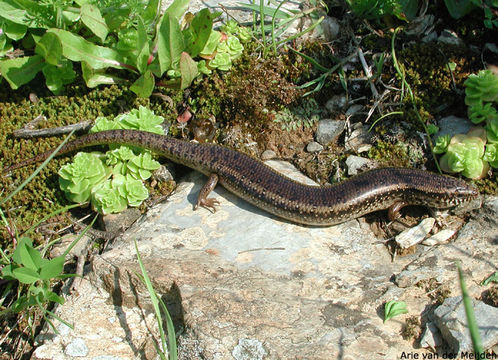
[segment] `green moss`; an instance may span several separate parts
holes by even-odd
[[[407,150],[407,147],[401,143],[392,144],[388,142],[382,141],[378,141],[376,145],[370,149],[368,154],[369,158],[376,160],[388,166],[405,167],[409,167],[410,163],[410,157]]]
[[[39,115],[43,115],[48,119],[39,126],[47,128],[76,123],[85,120],[93,120],[99,116],[107,116],[111,117],[142,105],[150,107],[155,113],[163,116],[168,120],[174,120],[174,110],[166,103],[156,96],[149,99],[137,98],[133,93],[118,86],[109,86],[96,89],[89,89],[77,83],[66,87],[64,95],[54,96],[41,86],[37,87],[36,83],[32,83],[29,88],[23,87],[16,92],[5,86],[0,89],[0,116],[2,123],[0,130],[0,148],[1,154],[0,169],[55,147],[61,142],[62,137],[56,137],[25,139],[13,138],[12,132],[23,127]],[[2,207],[7,216],[16,226],[19,231],[24,230],[43,217],[67,204],[62,192],[59,188],[57,171],[63,163],[67,162],[70,156],[55,159],[22,191]],[[16,170],[8,176],[0,178],[0,185],[3,190],[3,196],[9,193],[33,172],[36,167],[34,165]],[[29,100],[29,92],[35,92],[40,101],[33,103]],[[4,247],[12,241],[6,237],[1,237],[0,246]],[[55,226],[55,230],[66,225],[62,223]]]
[[[414,43],[397,52],[398,60],[405,71],[406,79],[410,85],[415,96],[415,102],[419,109],[423,111],[425,120],[438,113],[448,110],[452,113],[458,112],[466,113],[465,105],[462,100],[463,94],[458,94],[456,89],[463,89],[463,84],[469,73],[479,68],[479,62],[475,55],[465,48],[437,43]],[[456,67],[455,71],[449,72],[448,63],[454,63]],[[408,95],[404,101],[410,102]]]

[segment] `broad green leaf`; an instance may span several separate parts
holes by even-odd
[[[26,267],[35,271],[38,271],[40,267],[42,262],[42,258],[40,252],[32,247],[32,246],[26,244],[22,244],[20,248],[20,250],[21,264]]]
[[[444,0],[446,6],[449,13],[454,19],[458,19],[464,16],[471,11],[474,7],[471,0]]]
[[[50,33],[45,33],[36,45],[35,52],[40,55],[44,57],[45,61],[49,64],[53,65],[57,65],[60,63],[62,55],[62,45],[59,39],[56,34]]]
[[[142,14],[143,18],[143,21],[147,24],[153,23],[156,18],[156,17],[160,15],[161,5],[161,1],[157,0],[149,0],[146,7]]]
[[[32,284],[40,279],[38,273],[35,271],[31,269],[24,267],[18,267],[20,268],[13,269],[12,273],[13,273],[15,277],[19,282],[27,284]]]
[[[408,313],[408,311],[406,308],[406,303],[402,301],[397,301],[393,300],[391,301],[390,301],[385,304],[384,323],[393,317],[397,316],[401,314]]]
[[[33,247],[32,246],[32,241],[30,238],[26,237],[22,237],[17,244],[16,249],[15,249],[13,254],[12,259],[16,264],[21,264],[22,262],[21,255],[20,257],[20,252],[21,246],[26,245]]]
[[[14,268],[18,267],[12,264],[10,264],[5,266],[1,269],[2,279],[7,280],[11,280],[15,279],[15,277],[12,271]]]
[[[117,77],[104,73],[105,69],[96,70],[91,68],[86,62],[81,62],[82,75],[84,80],[88,88],[93,88],[101,84],[105,84],[109,85],[111,84],[115,84],[123,80]]]
[[[198,75],[199,71],[198,70],[197,63],[190,57],[188,53],[184,52],[181,55],[180,63],[181,81],[181,86],[180,84],[182,90],[188,87],[192,82]]]
[[[166,71],[176,66],[180,60],[180,56],[184,49],[184,45],[183,36],[177,19],[171,16],[167,13],[165,13],[160,24],[157,39],[157,51],[160,67],[160,72],[161,76]]]
[[[50,29],[46,32],[56,34],[59,38],[62,44],[62,52],[64,56],[73,61],[86,61],[93,69],[101,69],[109,67],[118,68],[126,67],[124,65],[122,56],[114,50],[106,47],[96,45],[79,36],[67,31],[59,29]]]
[[[196,57],[204,48],[210,36],[212,30],[213,22],[213,16],[209,10],[210,9],[205,8],[196,14],[190,26],[187,30],[190,34],[190,41],[186,45],[186,49],[191,57]]]
[[[188,8],[188,6],[190,2],[190,0],[174,0],[172,4],[166,9],[165,14],[166,15],[167,14],[172,18],[176,18],[177,23],[179,22],[178,21],[182,16]]]
[[[22,311],[31,305],[29,300],[28,300],[27,296],[23,295],[22,295],[12,303],[11,308],[14,313],[18,313]]]
[[[137,58],[136,63],[137,68],[142,75],[147,68],[150,51],[149,44],[145,27],[141,18],[138,16],[137,23],[137,40],[136,47],[138,50],[138,54]]]
[[[129,19],[130,9],[128,8],[121,8],[117,9],[112,7],[112,11],[109,11],[103,16],[107,25],[109,29],[109,32],[112,32],[120,28],[122,24],[128,20]]]
[[[44,294],[46,299],[46,300],[58,303],[62,305],[65,301],[64,298],[49,290]]]
[[[4,24],[2,29],[8,38],[9,38],[16,41],[22,39],[26,34],[27,30],[27,26],[9,21],[9,20],[4,19]]]
[[[26,10],[20,8],[10,1],[0,1],[0,16],[11,21],[15,23],[24,25],[28,26],[32,22],[28,18],[28,14]]]
[[[45,64],[43,57],[39,55],[35,55],[30,57],[23,57],[12,59],[0,60],[0,71],[2,75],[9,83],[12,89],[15,90],[24,84],[30,82],[43,67]]]
[[[48,63],[42,70],[44,75],[46,79],[46,85],[54,94],[58,94],[62,89],[63,85],[71,83],[76,77],[76,73],[74,71],[72,66],[72,62],[66,59],[63,59],[61,65],[57,66],[52,65]]]
[[[95,5],[88,4],[88,3],[81,6],[81,20],[86,26],[89,29],[98,37],[99,37],[103,43],[109,31],[105,21],[101,14],[99,9]]]
[[[130,86],[130,90],[137,94],[140,97],[147,98],[151,95],[155,85],[155,81],[154,76],[150,70],[148,70]]]
[[[41,267],[39,274],[40,278],[44,280],[48,280],[56,277],[62,274],[65,259],[64,256],[60,256],[50,260]]]
[[[62,11],[62,16],[64,20],[64,22],[69,24],[78,21],[80,18],[80,12],[68,11]]]

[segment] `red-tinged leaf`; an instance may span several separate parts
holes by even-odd
[[[197,63],[190,57],[188,53],[182,52],[180,60],[181,84],[180,86],[182,90],[188,87],[192,82],[199,74]]]

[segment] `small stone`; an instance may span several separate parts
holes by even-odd
[[[435,222],[435,218],[426,218],[421,221],[418,225],[404,231],[396,236],[395,240],[401,249],[405,249],[410,247],[423,241],[433,228]]]
[[[69,356],[78,357],[83,357],[87,355],[88,353],[88,348],[85,342],[82,338],[75,338],[72,342],[67,345],[64,351],[65,354]]]
[[[322,22],[320,26],[322,27],[323,33],[326,40],[327,41],[332,41],[336,39],[340,31],[340,26],[338,21],[336,18],[327,16]]]
[[[157,170],[153,172],[152,176],[152,180],[153,179],[159,182],[165,182],[169,181],[174,180],[175,176],[175,172],[173,163],[169,163],[165,165],[161,165]]]
[[[321,119],[318,123],[316,134],[316,141],[322,145],[326,146],[337,139],[341,134],[344,130],[345,125],[345,121],[341,120],[325,119]]]
[[[462,352],[471,351],[473,347],[467,324],[467,320],[462,298],[461,296],[446,298],[444,303],[437,308],[434,312],[434,321],[438,327],[444,339],[448,344],[452,351],[459,354]],[[494,324],[493,319],[498,319],[498,308],[488,305],[483,302],[471,298],[472,304],[474,311],[476,322],[479,328],[483,349],[488,349],[498,342],[498,328],[490,325]]]
[[[365,158],[353,155],[350,155],[346,160],[346,165],[348,169],[348,175],[352,176],[356,175],[360,172],[374,168],[376,166],[376,162]]]
[[[264,161],[269,160],[276,158],[276,153],[272,150],[265,150],[261,155],[261,159]]]
[[[325,106],[328,111],[332,114],[336,113],[340,111],[345,107],[347,100],[345,95],[334,95],[326,102]]]
[[[434,139],[436,139],[440,136],[443,136],[448,134],[451,136],[458,134],[466,134],[472,127],[471,123],[468,119],[457,117],[452,115],[440,119],[438,122],[439,129],[438,133],[435,134]]]
[[[455,235],[456,231],[457,230],[451,229],[443,229],[434,235],[426,239],[422,242],[422,244],[428,246],[432,246],[446,243]]]
[[[239,343],[235,347],[232,352],[233,357],[237,360],[262,360],[267,353],[262,344],[259,340],[255,339],[239,339]]]
[[[440,333],[435,323],[431,322],[425,323],[425,328],[420,341],[420,346],[424,348],[429,348],[434,351],[442,345],[443,343]]]
[[[441,34],[438,38],[438,42],[444,43],[450,45],[463,46],[461,47],[465,46],[465,44],[463,40],[459,38],[457,34],[454,31],[446,29],[441,32]]]
[[[371,143],[373,136],[368,130],[368,126],[359,123],[355,124],[355,128],[350,135],[346,137],[345,142],[345,147],[347,151],[354,151],[358,153],[366,152],[372,147]]]
[[[313,141],[309,143],[308,143],[306,147],[306,150],[311,153],[314,153],[322,151],[324,148],[322,145],[317,142]]]
[[[353,104],[347,109],[345,115],[347,116],[351,116],[357,113],[363,109],[363,106],[358,104]]]

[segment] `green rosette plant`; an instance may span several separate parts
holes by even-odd
[[[498,168],[498,143],[490,143],[492,144],[487,144],[483,158],[486,161],[494,168]]]
[[[490,143],[498,143],[498,117],[496,117],[488,121],[485,127],[487,131],[487,138]]]
[[[94,189],[92,193],[92,208],[96,211],[104,215],[112,213],[118,213],[126,209],[128,205],[127,199],[120,194],[119,189],[120,187],[124,186],[121,179],[122,175],[116,175],[112,180],[108,179],[102,183],[98,184]]]
[[[477,103],[469,108],[469,117],[471,121],[475,124],[484,123],[498,119],[498,111],[494,108],[492,103]]]
[[[488,70],[484,70],[472,75],[465,81],[465,103],[469,106],[468,111],[469,119],[475,124],[481,124],[485,127],[477,127],[469,131],[466,135],[458,134],[452,137],[448,135],[437,138],[434,150],[435,154],[444,154],[440,159],[441,170],[451,173],[461,173],[468,178],[477,179],[485,177],[490,167],[498,168],[497,154],[498,132],[498,112],[495,107],[498,100],[498,77]]]
[[[477,74],[471,74],[465,82],[465,93],[466,95],[465,100],[465,104],[471,107],[477,104],[485,102],[494,102],[498,101],[498,76],[494,75],[490,70],[482,70]]]
[[[152,175],[152,171],[156,170],[161,166],[158,162],[153,159],[151,153],[147,151],[140,154],[130,159],[126,165],[127,174],[133,178],[139,180],[144,180],[148,179]]]
[[[153,171],[159,168],[160,164],[154,159],[150,151],[136,147],[114,145],[105,153],[87,153],[81,152],[76,155],[72,163],[66,165],[59,171],[60,179],[60,186],[70,201],[81,203],[90,202],[94,210],[102,214],[107,214],[121,212],[129,206],[138,206],[148,197],[149,193],[143,182],[151,177]],[[138,109],[133,109],[129,113],[118,115],[112,121],[103,117],[98,118],[90,131],[91,133],[101,131],[119,129],[131,129],[147,131],[164,135],[164,130],[162,126],[164,119],[141,105]]]
[[[91,192],[94,187],[108,178],[110,174],[110,170],[101,159],[101,154],[79,152],[74,158],[73,162],[65,165],[59,170],[59,181],[60,187],[64,192],[67,199],[76,203],[87,203],[90,198]]]
[[[462,173],[463,176],[473,179],[479,179],[485,177],[489,169],[489,163],[483,159],[485,151],[485,141],[481,138],[477,136],[472,136],[460,134],[452,138],[445,153],[440,160],[440,165],[442,170],[449,173]]]

